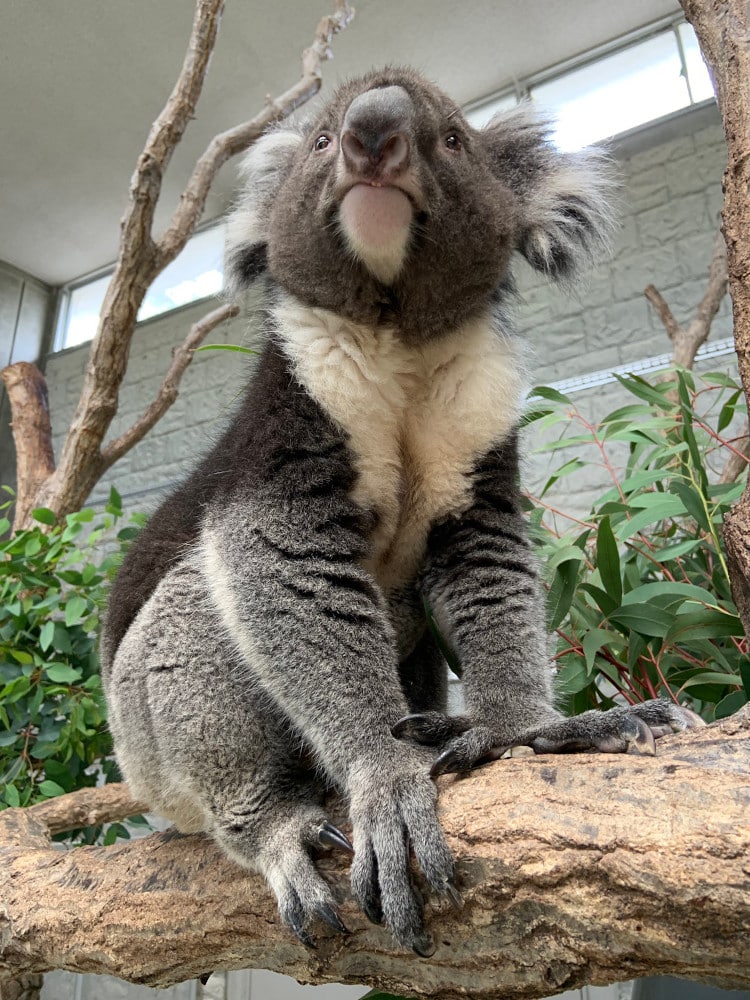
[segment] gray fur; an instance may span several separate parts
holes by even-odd
[[[228,267],[237,288],[267,270],[270,292],[267,343],[242,406],[225,435],[153,517],[132,548],[113,588],[103,648],[104,677],[118,761],[135,794],[186,831],[206,830],[237,863],[263,871],[278,900],[281,916],[305,943],[317,917],[336,926],[335,903],[309,852],[325,842],[324,792],[337,787],[348,800],[355,852],[351,875],[353,893],[371,919],[385,919],[400,943],[427,955],[432,948],[409,870],[409,847],[433,890],[453,896],[453,863],[437,818],[431,771],[467,768],[520,741],[547,750],[585,746],[618,749],[643,733],[629,715],[562,720],[553,707],[538,579],[519,504],[515,431],[522,383],[505,314],[514,249],[554,277],[568,277],[608,238],[608,173],[599,155],[560,156],[525,111],[475,132],[448,98],[412,71],[388,69],[343,86],[314,120],[297,132],[280,128],[259,141],[245,163],[247,186],[229,223]],[[445,667],[425,616],[425,600],[464,669],[468,714],[452,720],[445,713]],[[642,724],[656,728],[685,721],[656,707]],[[394,213],[390,227],[359,209],[373,202]],[[348,158],[338,151],[342,128],[348,134]]]

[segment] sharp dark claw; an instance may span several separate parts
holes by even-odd
[[[428,958],[434,955],[436,948],[431,936],[427,933],[423,933],[413,942],[412,947],[413,951],[419,956],[424,958]]]
[[[316,945],[303,926],[302,926],[295,921],[290,924],[291,929],[304,946],[312,950],[316,950]]]
[[[318,836],[319,841],[322,846],[333,848],[338,848],[352,855],[354,854],[354,850],[353,846],[346,835],[340,830],[332,824],[325,822],[320,829]]]
[[[200,982],[203,986],[207,985],[208,981],[213,973],[211,972],[206,972],[198,977]]]
[[[458,756],[454,750],[447,750],[438,757],[433,764],[430,770],[430,776],[433,778],[453,771],[457,771],[462,769],[459,765],[459,760]]]
[[[407,715],[398,720],[392,728],[391,733],[395,738],[399,738],[408,732],[414,723],[423,723],[426,717],[423,713],[416,713]]]
[[[379,925],[383,923],[383,912],[380,902],[373,899],[368,899],[363,905],[363,910],[367,918],[374,924]]]
[[[349,936],[350,932],[341,919],[338,913],[329,905],[324,903],[316,907],[316,914],[328,925],[338,932]]]
[[[450,900],[455,910],[461,910],[463,907],[463,900],[460,894],[452,882],[447,882],[443,888],[443,892]]]

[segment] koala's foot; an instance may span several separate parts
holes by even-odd
[[[562,718],[525,731],[509,738],[507,733],[499,734],[488,725],[473,725],[469,716],[449,717],[433,712],[403,717],[393,728],[393,735],[440,749],[430,771],[433,777],[445,773],[469,770],[500,758],[509,749],[516,746],[529,746],[537,753],[563,753],[593,750],[609,753],[626,752],[633,746],[641,753],[655,754],[655,740],[669,733],[705,725],[700,716],[690,710],[663,699],[656,699],[643,703],[604,711],[592,710],[571,718]]]
[[[459,905],[460,898],[453,884],[453,860],[436,813],[436,790],[429,776],[425,762],[416,754],[414,760],[403,759],[385,766],[363,769],[350,784],[350,812],[354,830],[355,854],[351,870],[352,892],[369,919],[376,923],[384,921],[391,929],[398,943],[426,958],[434,953],[434,944],[424,925],[423,902],[410,877],[410,845],[429,885]]]
[[[220,823],[214,831],[215,838],[227,854],[242,865],[256,869],[264,875],[276,897],[280,916],[304,945],[311,948],[316,947],[308,928],[316,920],[321,920],[340,934],[350,933],[339,916],[331,888],[317,871],[311,856],[311,851],[334,848],[353,853],[352,845],[344,833],[327,821],[322,811],[301,806],[282,819],[272,815],[251,825],[237,822],[238,817],[232,815],[231,822]]]

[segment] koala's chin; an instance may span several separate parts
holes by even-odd
[[[377,280],[387,285],[391,284],[401,271],[406,255],[410,239],[412,218],[412,206],[408,196],[397,186],[359,182],[352,186],[342,200],[339,212],[340,225],[345,238],[353,254],[373,275]]]

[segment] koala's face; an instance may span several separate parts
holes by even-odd
[[[241,278],[254,272],[260,245],[266,249],[262,257],[275,281],[311,305],[326,307],[362,322],[396,324],[406,339],[421,340],[453,328],[487,304],[506,281],[510,255],[517,248],[535,265],[556,275],[570,270],[575,255],[603,236],[602,172],[560,155],[545,140],[545,126],[523,110],[483,131],[470,128],[456,103],[413,71],[390,69],[368,75],[342,86],[316,118],[299,132],[279,131],[262,138],[246,159],[249,184],[245,199],[230,221],[229,266]]]

